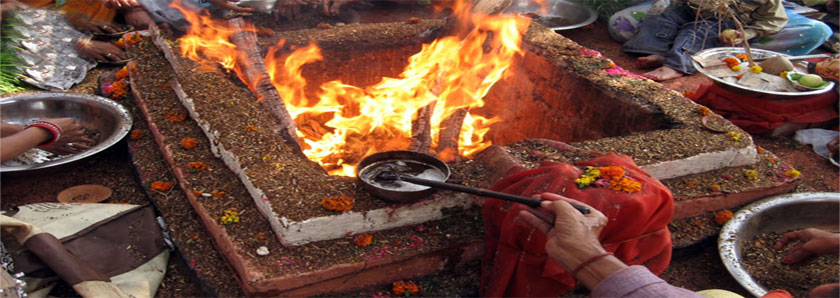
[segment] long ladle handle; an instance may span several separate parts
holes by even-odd
[[[398,175],[399,179],[400,180],[412,183],[436,188],[449,190],[472,194],[480,196],[488,197],[521,203],[534,208],[538,208],[543,200],[538,198],[532,198],[508,194],[484,189],[480,188],[476,188],[442,182],[403,175]],[[590,210],[586,207],[575,204],[571,204],[574,208],[583,214],[589,214]]]

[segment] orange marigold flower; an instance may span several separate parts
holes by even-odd
[[[683,96],[688,97],[690,97],[696,94],[696,91],[682,91]]]
[[[734,214],[730,211],[725,209],[717,212],[715,216],[715,222],[720,225],[723,225],[732,218]]]
[[[351,197],[344,195],[337,195],[335,196],[330,196],[325,198],[321,200],[320,205],[324,208],[328,210],[339,211],[347,211],[353,209],[355,199]]]
[[[397,281],[392,283],[392,292],[396,295],[415,294],[419,292],[419,287],[412,281]]]
[[[695,181],[689,181],[687,182],[686,183],[686,187],[690,188],[691,189],[695,188],[696,187],[698,183]]]
[[[720,186],[716,184],[713,184],[709,186],[710,189],[714,191],[720,191],[722,189],[721,186]]]
[[[738,54],[740,55],[736,55],[736,58],[741,60],[742,61],[748,60],[746,59],[748,58],[746,54]]]
[[[246,130],[244,131],[257,131],[260,129],[254,125],[246,125],[244,129]]]
[[[732,57],[728,57],[723,60],[727,65],[727,66],[731,68],[740,64],[740,61],[736,58]]]
[[[162,191],[167,191],[173,187],[175,185],[171,182],[159,181],[155,181],[151,183],[150,187],[155,190]]]
[[[208,167],[205,163],[201,162],[189,162],[188,165],[189,170],[193,172],[200,172],[208,169]]]
[[[601,175],[601,178],[611,180],[616,180],[620,179],[624,176],[625,172],[621,167],[615,166],[610,166],[606,167],[601,167],[598,169]]]
[[[113,44],[117,47],[124,50],[125,48],[125,42],[122,38],[113,43]]]
[[[180,142],[182,147],[185,149],[192,149],[196,147],[198,143],[198,140],[188,137],[184,137],[186,138],[182,138]]]
[[[612,180],[609,188],[613,190],[622,191],[626,192],[631,193],[637,192],[641,190],[642,186],[641,182],[637,181],[625,177],[617,181]]]
[[[137,129],[133,129],[130,133],[130,134],[129,138],[132,140],[137,140],[143,137],[143,130]]]
[[[370,245],[374,236],[367,234],[362,234],[355,237],[354,242],[357,246],[361,247],[365,247]]]
[[[174,122],[181,122],[185,120],[186,120],[187,115],[184,113],[175,113],[177,114],[172,114],[166,115],[166,117],[169,121]]]
[[[194,190],[193,188],[192,193],[196,196],[200,196],[204,193],[202,191]]]
[[[225,193],[226,192],[220,191],[215,191],[215,190],[211,192],[211,195],[216,198],[221,198]]]
[[[127,67],[123,67],[115,74],[116,79],[120,80],[125,78],[128,77],[129,72]]]
[[[699,113],[704,116],[708,116],[712,114],[712,111],[707,107],[703,106],[699,106],[697,109],[698,113]]]
[[[760,146],[756,146],[757,153],[761,154],[762,153],[765,151],[764,148],[763,148]]]
[[[257,233],[255,236],[256,240],[262,242],[266,240],[266,234],[264,233]]]

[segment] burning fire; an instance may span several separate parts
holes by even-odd
[[[468,158],[493,144],[484,138],[491,125],[502,120],[471,114],[470,110],[484,105],[483,98],[494,84],[503,78],[517,55],[521,55],[521,37],[528,24],[528,19],[511,16],[461,15],[458,19],[471,21],[470,31],[460,37],[454,36],[443,37],[423,46],[421,51],[410,58],[402,73],[395,78],[384,77],[377,83],[367,87],[356,87],[337,80],[323,83],[314,94],[307,94],[307,80],[300,74],[304,65],[323,59],[320,49],[313,44],[288,53],[279,53],[280,44],[269,51],[265,63],[272,81],[297,125],[297,133],[307,158],[317,162],[332,175],[355,176],[355,166],[365,155],[386,150],[405,150],[412,143],[412,121],[418,117],[418,109],[430,107],[430,124],[431,146],[442,159],[451,160],[457,157],[452,148],[439,148],[443,122],[453,115],[463,118],[457,145],[458,155]],[[193,25],[188,35],[180,40],[183,56],[199,60],[197,52],[228,69],[235,68],[236,47],[228,41],[231,31],[205,16],[192,15],[188,19]]]

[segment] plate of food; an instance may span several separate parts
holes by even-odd
[[[788,77],[789,73],[808,74],[807,63],[785,54],[759,49],[751,49],[752,59],[756,63],[751,66],[746,56],[744,48],[738,47],[723,47],[721,48],[712,48],[701,51],[692,56],[692,63],[697,70],[714,81],[718,85],[737,92],[766,95],[802,96],[820,94],[831,90],[834,86],[834,82],[825,81],[817,87],[805,88],[797,80],[791,81]],[[775,67],[769,67],[763,62],[771,60],[788,60],[787,68],[783,71]],[[759,65],[765,65],[767,71]]]

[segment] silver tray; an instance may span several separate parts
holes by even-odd
[[[761,89],[743,86],[715,76],[706,70],[696,59],[705,59],[711,57],[720,57],[718,56],[731,57],[745,53],[744,49],[740,47],[724,47],[720,48],[712,48],[701,51],[695,54],[692,60],[692,64],[699,72],[715,81],[715,83],[727,89],[743,93],[752,93],[787,96],[801,96],[821,94],[833,90],[834,86],[834,82],[829,82],[828,86],[822,89],[805,91],[795,90],[792,84],[789,92]],[[761,59],[781,55],[781,56],[790,57],[788,55],[761,49],[750,49],[754,59]],[[803,61],[793,61],[794,66],[796,71],[803,73],[808,73],[807,68],[807,63]]]
[[[546,1],[530,0],[514,0],[510,7],[503,12],[509,14],[524,14],[533,13],[539,15],[534,21],[556,31],[573,29],[585,26],[593,23],[598,17],[597,12],[590,8],[581,4],[566,0],[550,0]],[[550,25],[555,21],[562,21],[560,25]],[[546,6],[544,11],[541,2]]]
[[[738,211],[721,229],[718,241],[718,248],[720,257],[726,268],[739,284],[756,297],[761,297],[769,291],[756,281],[743,267],[741,259],[743,245],[758,234],[774,232],[779,233],[806,228],[815,228],[832,231],[837,230],[840,222],[840,193],[819,192],[821,193],[795,193],[770,197],[751,204]]]

